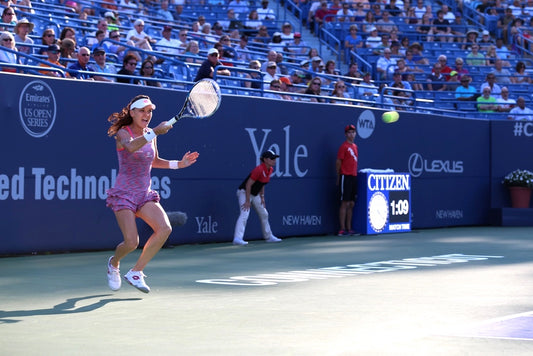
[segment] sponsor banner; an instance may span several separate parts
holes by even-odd
[[[199,151],[199,162],[190,168],[177,170],[152,170],[152,187],[160,192],[163,207],[168,211],[182,211],[188,214],[188,224],[174,229],[169,244],[185,243],[231,241],[239,209],[236,196],[237,187],[259,161],[260,153],[270,148],[280,155],[271,181],[266,187],[266,202],[274,232],[279,237],[330,234],[338,230],[338,208],[335,166],[337,150],[345,138],[343,128],[350,123],[358,128],[359,168],[387,168],[412,174],[411,193],[412,228],[487,224],[490,175],[489,146],[493,151],[510,145],[507,137],[501,138],[496,146],[490,146],[489,123],[485,121],[455,119],[412,113],[401,113],[399,121],[393,124],[382,123],[380,111],[364,107],[286,102],[252,97],[224,96],[220,109],[213,117],[202,120],[183,119],[166,135],[158,137],[159,156],[168,159],[180,159],[186,151]],[[141,93],[149,95],[157,106],[151,126],[173,117],[182,106],[186,92],[138,86],[66,80],[0,72],[0,86],[9,88],[0,104],[4,118],[4,153],[0,170],[0,206],[6,216],[0,223],[4,243],[0,247],[0,254],[112,248],[122,239],[112,211],[105,206],[105,193],[117,177],[118,163],[114,139],[107,136],[108,117],[123,108],[132,97]],[[250,216],[245,239],[261,239],[260,225],[254,212]],[[512,123],[504,123],[513,139],[530,140],[531,129],[525,124],[521,129],[522,135],[514,137]],[[149,227],[139,222],[142,243],[150,234]],[[405,228],[405,222],[397,222],[391,229]]]

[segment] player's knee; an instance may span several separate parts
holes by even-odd
[[[130,251],[130,252],[136,250],[139,244],[139,240],[137,239],[132,239],[130,240],[126,240],[124,243],[124,247]]]
[[[157,235],[165,238],[166,239],[170,235],[172,231],[172,227],[168,224],[164,224],[164,225],[159,226],[156,231],[155,231]]]

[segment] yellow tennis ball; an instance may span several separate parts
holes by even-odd
[[[383,122],[388,123],[392,123],[398,121],[399,117],[399,113],[396,111],[390,111],[382,114],[382,118]]]

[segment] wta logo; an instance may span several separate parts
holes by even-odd
[[[375,119],[374,113],[370,110],[364,110],[359,116],[357,123],[357,133],[359,137],[365,139],[371,136],[374,130],[376,124]]]
[[[37,80],[29,83],[25,86],[20,95],[19,104],[19,113],[22,125],[25,131],[32,137],[39,138],[48,134],[52,128],[54,124],[56,116],[56,103],[54,95],[50,87],[45,82]]]

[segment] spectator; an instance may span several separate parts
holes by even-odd
[[[515,84],[520,84],[524,83],[527,84],[531,84],[532,80],[530,76],[526,73],[526,66],[523,61],[518,61],[515,67],[515,72],[510,78],[512,83]]]
[[[154,70],[154,62],[150,59],[146,59],[142,62],[141,67],[139,73],[142,78],[143,76],[143,79],[139,81],[139,84],[147,86],[157,87],[161,87],[162,86],[160,81],[156,80],[154,76],[155,71]]]
[[[455,21],[457,15],[448,10],[450,9],[449,8],[448,5],[442,3],[441,10],[443,13],[443,18],[449,21],[450,24]],[[459,14],[460,16],[460,13]]]
[[[444,19],[444,13],[441,9],[437,13],[437,17],[433,21],[435,38],[441,42],[453,42],[454,39],[451,35],[451,29],[449,21],[446,19]]]
[[[455,67],[453,70],[457,72],[459,81],[461,80],[462,76],[469,75],[469,71],[464,67],[464,61],[461,57],[457,57],[455,60]]]
[[[470,66],[484,66],[486,63],[485,57],[483,54],[479,53],[479,45],[475,44],[471,46],[471,51],[466,57],[466,63]]]
[[[116,68],[111,64],[106,62],[106,51],[104,47],[96,47],[93,51],[93,56],[95,63],[94,67],[95,72],[99,73],[108,74],[116,74]],[[98,76],[98,81],[114,82],[116,79],[113,77],[103,76]]]
[[[288,69],[286,65],[284,64],[283,63],[283,54],[278,52],[276,56],[276,60],[275,61],[280,74],[285,76],[288,75]]]
[[[157,42],[144,32],[144,27],[145,25],[143,20],[137,19],[134,23],[134,28],[127,33],[126,38],[127,40],[132,41],[137,48],[149,51],[153,51],[152,50],[151,44]]]
[[[427,65],[429,64],[429,60],[423,56],[423,49],[422,45],[418,42],[415,42],[410,45],[409,50],[412,54],[412,60],[410,60],[416,64],[423,65]],[[411,67],[417,67],[412,65],[407,61],[408,57],[407,52],[406,54],[406,64]]]
[[[378,31],[376,27],[372,27],[369,29],[370,33],[367,37],[365,43],[365,47],[374,49],[380,46],[382,42],[382,38],[378,35]]]
[[[274,61],[268,61],[267,64],[265,73],[263,76],[263,81],[266,83],[270,83],[274,80],[279,78],[276,72],[277,68],[276,62]]]
[[[500,85],[506,85],[511,84],[511,74],[509,70],[505,68],[503,68],[503,63],[502,59],[498,58],[497,58],[494,63],[494,69],[489,72],[495,75],[495,82],[499,84]]]
[[[198,64],[203,62],[200,57],[199,54],[199,45],[197,41],[196,40],[192,40],[188,42],[188,43],[184,53],[187,57],[185,59],[186,62],[191,63],[196,63]]]
[[[223,64],[218,61],[219,56],[219,52],[216,48],[212,48],[208,50],[208,54],[207,59],[203,62],[198,71],[194,81],[196,82],[200,80],[205,78],[214,79],[215,69],[218,66]],[[232,75],[228,69],[220,69],[216,71],[216,75],[228,76]]]
[[[392,87],[397,87],[402,88],[408,90],[412,90],[412,88],[411,84],[407,81],[403,80],[402,73],[399,71],[394,71],[393,76],[393,80],[390,84],[389,86]],[[408,93],[405,93],[410,95],[408,96],[412,96]],[[399,85],[397,84],[401,84],[401,86]]]
[[[65,68],[59,61],[60,53],[60,49],[57,44],[53,44],[48,47],[44,53],[46,54],[48,58],[47,61],[52,64],[59,67]],[[62,77],[61,73],[56,71],[44,70],[38,72],[46,76],[57,77]],[[41,67],[49,68],[53,66],[43,63],[39,63],[40,68]],[[65,76],[70,77],[69,73],[65,71]]]
[[[119,70],[117,74],[121,75],[130,76],[134,76],[138,60],[137,56],[131,53],[129,53],[124,56],[123,61],[123,67]],[[118,77],[116,82],[122,83],[135,84],[139,84],[139,79],[135,78],[126,78]]]
[[[499,17],[497,24],[498,33],[499,33],[503,40],[504,44],[509,44],[509,32],[510,24],[514,23],[515,17],[512,13],[512,9],[508,7],[508,8],[505,9],[505,14]]]
[[[10,52],[2,49],[5,48],[17,52],[15,45],[15,41],[13,36],[9,31],[4,31],[0,33],[0,63],[21,64],[16,53]],[[16,72],[18,69],[11,67],[2,67],[2,71],[9,72]]]
[[[27,19],[23,18],[18,21],[14,28],[14,32],[15,34],[14,38],[17,45],[17,49],[19,53],[24,53],[29,55],[33,55],[33,48],[32,46],[34,43],[33,39],[30,38],[29,35],[34,29],[34,24]],[[22,63],[26,64],[28,58],[25,57],[20,58]],[[21,44],[28,44],[31,46],[26,46]]]
[[[274,79],[270,81],[269,90],[271,91],[280,92],[281,90],[281,83],[279,79]],[[276,99],[280,100],[283,99],[282,95],[277,93],[266,92],[268,93],[264,93],[263,97]]]
[[[228,31],[232,28],[232,24],[235,24],[237,20],[238,21],[236,17],[235,12],[233,9],[228,8],[227,12],[226,13],[226,18],[219,20],[218,23],[222,28],[224,31]],[[241,25],[242,28],[242,22],[239,21]]]
[[[320,6],[316,11],[314,15],[314,22],[318,25],[314,25],[313,27],[318,26],[319,28],[323,27],[324,23],[327,22],[331,22],[333,18],[327,15],[335,15],[337,11],[329,8],[328,5],[327,1],[323,0],[322,0]]]
[[[309,95],[316,96],[320,96],[321,94],[321,86],[322,82],[320,78],[318,77],[314,77],[309,83],[307,88],[304,93]],[[320,102],[322,103],[326,101],[322,98],[317,97],[317,98],[313,97],[309,99],[311,100],[309,101],[316,102]]]
[[[65,40],[59,41],[58,41],[60,48],[61,57],[60,58],[60,62],[68,68],[68,63],[69,63],[73,62],[68,60],[75,60],[76,58],[74,54],[76,51],[76,42],[68,38],[63,39]]]
[[[463,75],[460,79],[460,83],[461,85],[456,88],[455,91],[455,96],[456,100],[461,101],[474,101],[478,95],[476,88],[469,84],[471,84],[471,78],[467,75]]]
[[[508,112],[513,108],[514,108],[516,104],[516,100],[509,98],[509,89],[506,87],[502,87],[501,90],[501,95],[500,97],[496,99],[497,105],[497,111],[500,112]]]
[[[244,87],[249,88],[257,89],[261,89],[262,87],[261,80],[262,82],[260,70],[261,66],[260,62],[256,60],[252,60],[249,64],[249,69],[251,69],[255,71],[246,72],[245,74],[245,78],[250,79],[245,81],[244,82]]]
[[[379,95],[378,88],[371,80],[371,73],[366,71],[363,75],[363,80],[358,87],[358,91],[357,95],[359,99],[364,100],[371,101],[375,101],[375,96]]]
[[[357,62],[353,62],[349,65],[348,72],[344,74],[345,77],[352,78],[352,80],[346,79],[347,82],[352,83],[360,83],[363,77],[362,73],[358,70],[358,66]]]
[[[353,11],[350,8],[350,3],[348,2],[343,2],[342,4],[342,8],[336,12],[337,19],[336,17],[337,21],[342,22],[354,22],[355,20]]]
[[[282,28],[282,32],[280,33],[281,39],[282,41],[286,43],[290,43],[292,42],[294,38],[294,34],[292,30],[292,25],[289,23],[287,22],[283,24]]]
[[[480,51],[486,51],[490,48],[489,47],[494,45],[494,41],[491,39],[490,34],[488,30],[483,30],[481,39],[477,42],[480,48]]]
[[[107,31],[118,30],[120,25],[121,25],[118,19],[113,11],[107,11],[106,13],[105,11],[104,17],[107,23]]]
[[[298,89],[293,88],[293,84],[290,78],[286,76],[284,76],[279,79],[281,87],[281,91],[284,93],[291,93],[296,91]],[[293,97],[289,95],[283,94],[282,95],[283,99],[288,100],[293,100]]]
[[[472,46],[478,42],[478,38],[479,34],[476,30],[471,29],[467,31],[466,36],[466,37],[463,42],[462,49],[465,50],[471,50]],[[478,48],[479,50],[479,45]]]
[[[109,39],[113,41],[116,41],[118,44],[110,42],[106,42],[102,43],[102,48],[103,46],[106,51],[106,53],[108,53],[116,55],[119,61],[122,61],[124,55],[126,50],[126,47],[125,47],[120,44],[121,36],[120,32],[117,30],[112,30],[109,35]],[[133,46],[133,42],[129,41],[131,42],[127,43]]]
[[[252,30],[257,30],[263,25],[263,21],[259,20],[258,12],[254,8],[249,14],[247,19],[244,23],[244,27],[247,29]]]
[[[488,113],[492,113],[496,111],[498,106],[497,106],[495,97],[491,96],[491,92],[489,87],[484,87],[482,90],[482,96],[481,96],[476,99],[477,103],[477,107],[479,112]]]
[[[456,13],[455,14],[455,18],[451,24],[451,34],[452,34],[454,38],[454,42],[462,42],[464,38],[467,31],[467,29],[466,25],[463,21],[462,14],[458,12]]]
[[[157,50],[161,52],[167,53],[173,56],[177,55],[183,52],[186,46],[185,42],[172,38],[172,27],[168,25],[164,25],[162,32],[162,38],[156,42]],[[185,39],[186,40],[187,33],[185,30]]]
[[[513,16],[518,17],[522,16],[523,15],[523,11],[522,6],[520,2],[520,0],[513,0],[512,4],[508,6],[512,11]],[[486,3],[489,1],[487,0],[481,0]]]
[[[344,44],[345,48],[351,51],[356,51],[357,48],[361,48],[363,45],[363,40],[359,34],[358,36],[357,29],[357,25],[353,24],[349,26],[349,33],[345,38],[345,40]]]
[[[95,72],[94,68],[88,64],[90,59],[90,54],[91,56],[90,50],[86,47],[81,47],[77,54],[77,61],[68,66],[69,70],[89,72]],[[89,73],[82,73],[78,72],[74,73],[71,72],[71,76],[74,78],[88,80],[94,80],[94,75]],[[69,39],[64,39],[67,40]]]
[[[268,43],[268,47],[270,50],[274,50],[278,52],[282,52],[285,51],[287,45],[286,44],[282,39],[281,37],[281,33],[279,32],[275,32],[272,37],[272,41]]]
[[[420,24],[416,29],[417,32],[423,35],[422,37],[421,35],[421,40],[427,42],[433,42],[434,27],[430,18],[427,14],[423,14],[421,21],[420,19]]]
[[[533,110],[530,109],[525,106],[525,101],[524,97],[521,96],[517,98],[516,102],[517,106],[510,110],[509,113],[508,119],[512,120],[521,121],[533,121]]]
[[[310,70],[315,73],[320,73],[321,71],[320,64],[322,63],[322,59],[318,56],[314,57],[313,57],[311,61],[311,66]]]
[[[364,5],[362,1],[357,3],[353,2],[352,3],[352,7],[355,7],[355,10],[353,12],[354,17],[354,21],[361,23],[363,22],[367,12],[364,8],[365,5]],[[368,0],[366,0],[367,5],[368,4]]]
[[[335,99],[330,99],[330,103],[339,104],[351,105],[352,104],[350,101],[344,100],[339,100],[338,98],[344,99],[349,98],[350,98],[350,96],[346,91],[346,85],[343,81],[339,80],[340,81],[335,82],[333,92],[332,90],[331,97],[337,98]]]
[[[41,38],[41,44],[45,47],[43,47],[39,50],[39,54],[44,54],[49,46],[56,43],[55,33],[54,29],[50,28],[43,30],[43,32]]]
[[[390,48],[385,48],[382,56],[380,56],[376,64],[376,69],[379,74],[380,79],[385,80],[389,78],[388,75],[394,71],[396,66],[396,59],[391,58],[391,52]]]
[[[398,31],[398,28],[393,20],[391,19],[390,14],[388,11],[384,11],[386,12],[383,12],[383,17],[379,20],[376,23],[378,30],[381,33],[389,33],[393,31],[394,30]]]
[[[266,26],[262,25],[259,29],[257,34],[252,41],[256,43],[265,44],[271,39],[268,33],[267,28]]]
[[[445,91],[447,88],[446,83],[446,79],[442,73],[441,72],[442,67],[440,63],[438,62],[433,65],[433,69],[432,73],[428,75],[427,80],[427,90],[432,91]]]
[[[268,7],[270,1],[266,0],[262,0],[261,3],[261,8],[257,9],[257,12],[259,16],[259,20],[263,21],[265,20],[270,21],[274,21],[276,18],[274,11],[274,10]]]
[[[418,19],[422,19],[423,14],[425,14],[427,9],[426,8],[425,4],[425,0],[417,0],[417,4],[415,8],[415,14]]]
[[[397,5],[397,1],[395,0],[390,0],[388,4],[386,5],[385,6],[385,12],[383,13],[384,15],[387,11],[391,16],[397,17],[400,16],[402,12],[400,8]]]
[[[419,23],[419,21],[415,13],[415,9],[414,7],[410,7],[407,11],[404,18],[404,22],[409,25],[414,25]]]
[[[488,73],[486,76],[486,82],[482,83],[480,88],[480,92],[482,92],[485,87],[489,87],[490,89],[490,94],[495,97],[498,98],[500,95],[501,91],[501,87],[497,84],[495,82],[495,75],[492,73]]]
[[[247,5],[247,0],[246,2],[241,0],[231,0],[233,1],[229,2],[228,9],[232,9],[236,15],[237,20],[238,18],[243,19],[250,10],[248,6]]]
[[[3,9],[2,16],[2,20],[0,26],[0,30],[5,31],[11,31],[11,29],[15,26],[17,22],[17,18],[13,7],[8,6]]]
[[[266,70],[268,62],[275,62],[277,58],[277,52],[274,50],[270,50],[267,54],[267,60],[262,64],[261,69],[262,72],[266,72]],[[277,69],[276,74],[281,74],[280,70],[278,70]]]
[[[452,70],[447,64],[447,56],[445,55],[439,55],[437,60],[441,65],[441,72],[445,77],[446,80],[449,80],[449,76]]]
[[[239,44],[235,49],[236,54],[236,58],[235,59],[240,61],[243,62],[250,62],[252,59],[252,55],[248,47],[247,48],[248,42],[248,38],[245,34],[241,35],[239,40]]]
[[[96,24],[97,28],[96,31],[92,32],[87,35],[87,46],[90,47],[98,46],[101,41],[96,38],[97,36],[97,32],[100,31],[104,34],[104,38],[108,37],[108,23],[106,19],[103,18],[98,20],[97,25]]]
[[[169,1],[167,0],[162,0],[160,3],[160,7],[156,14],[156,17],[160,20],[166,22],[173,22],[174,18],[172,12],[168,10],[169,5]]]
[[[373,12],[372,11],[368,11],[365,16],[365,17],[364,21],[362,25],[362,29],[363,33],[367,35],[371,33],[373,28],[377,28],[376,25],[376,20]]]
[[[296,92],[301,93],[304,91],[297,87],[303,84],[305,79],[306,79],[306,75],[301,71],[300,70],[296,70],[291,73],[290,79],[292,84],[293,85],[288,88],[290,92]]]
[[[218,50],[219,54],[218,59],[222,65],[230,67],[232,67],[235,65],[231,62],[233,61],[228,61],[230,58],[231,60],[230,55],[234,55],[224,50],[224,46],[219,42],[216,42],[213,47]]]
[[[189,20],[190,19],[184,18],[183,17],[183,12],[184,8],[183,4],[176,4],[174,10],[174,11],[172,14],[174,22],[188,22]]]
[[[289,52],[293,53],[292,57],[296,59],[298,59],[307,52],[307,50],[308,46],[306,42],[302,40],[302,36],[300,32],[295,32],[293,41],[288,47]]]
[[[76,34],[75,30],[71,27],[63,27],[61,32],[59,40],[63,40],[66,38],[68,38],[76,42]]]

